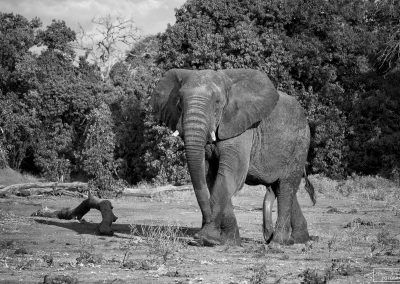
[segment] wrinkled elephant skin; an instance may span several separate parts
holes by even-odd
[[[251,185],[266,185],[267,191],[263,206],[263,234],[267,242],[272,240],[284,244],[291,244],[295,242],[306,242],[309,238],[306,221],[299,206],[296,195],[304,171],[310,140],[310,132],[304,111],[295,98],[277,91],[267,76],[260,71],[248,69],[233,69],[216,71],[210,70],[196,70],[173,69],[168,71],[158,83],[152,98],[153,108],[160,121],[164,123],[183,138],[189,171],[198,203],[202,213],[202,228],[195,237],[204,245],[216,245],[225,243],[240,244],[240,235],[231,199],[233,195],[241,189],[245,183]],[[272,205],[276,197],[278,204],[278,216],[274,230],[271,217]],[[307,190],[314,201],[314,193],[308,180]]]

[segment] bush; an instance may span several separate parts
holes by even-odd
[[[231,1],[195,0],[188,2],[176,11],[176,23],[159,36],[160,42],[159,61],[164,69],[175,68],[205,69],[238,68],[253,68],[266,72],[278,88],[298,98],[307,111],[312,133],[312,140],[309,161],[313,173],[321,173],[333,178],[342,178],[353,172],[361,173],[390,175],[393,169],[400,168],[398,155],[400,146],[398,116],[400,112],[399,79],[400,73],[394,68],[399,61],[391,57],[390,64],[385,67],[386,77],[382,73],[380,56],[394,40],[392,31],[397,30],[400,25],[398,14],[399,4],[392,1],[334,1],[314,0],[311,5],[306,1]]]
[[[83,168],[90,179],[89,184],[89,188],[97,192],[100,197],[107,197],[121,192],[123,184],[115,177],[116,169],[116,165],[114,160],[115,138],[113,131],[112,119],[110,110],[107,104],[101,103],[99,107],[94,109],[88,116],[88,120],[89,122],[82,154],[83,164]]]
[[[4,168],[8,167],[7,159],[6,157],[6,153],[4,147],[1,143],[0,141],[0,169],[4,169]]]
[[[156,125],[150,122],[147,124],[150,126],[145,133],[145,142],[143,146],[145,150],[144,160],[146,168],[146,177],[150,179],[151,182],[160,185],[170,183],[177,185],[181,185],[189,182],[190,178],[186,163],[183,141],[178,137],[173,137],[170,130],[165,127]]]
[[[35,143],[35,163],[45,178],[52,181],[63,181],[69,179],[71,168],[71,164],[67,154],[71,146],[72,141],[71,138],[71,131],[68,126],[64,125],[61,120],[57,120],[50,124],[43,126],[46,130],[37,135],[37,139]]]

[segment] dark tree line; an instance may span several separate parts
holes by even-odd
[[[312,172],[339,178],[353,173],[364,174],[379,174],[390,177],[398,173],[400,166],[400,71],[398,66],[400,39],[400,5],[397,1],[331,0],[294,1],[272,0],[267,1],[247,0],[192,0],[176,11],[176,23],[164,32],[138,41],[126,55],[125,59],[112,67],[107,78],[102,75],[98,66],[87,61],[85,57],[77,58],[73,46],[77,35],[62,21],[54,21],[44,29],[38,19],[28,20],[19,15],[0,13],[0,166],[7,164],[12,168],[39,174],[51,180],[75,178],[90,179],[93,185],[103,190],[111,188],[120,180],[136,183],[144,181],[160,183],[182,183],[188,180],[182,141],[169,135],[169,130],[157,124],[152,116],[149,102],[152,89],[162,73],[171,68],[210,69],[233,68],[255,68],[267,73],[279,89],[297,97],[306,109],[312,132],[312,142],[308,165]]]
[[[312,142],[309,162],[313,173],[321,172],[334,177],[343,177],[354,172],[362,174],[382,174],[388,176],[398,171],[400,164],[399,140],[400,130],[400,71],[397,65],[400,49],[400,1],[332,0],[293,1],[277,0],[262,1],[248,0],[218,1],[207,0],[203,1],[190,1],[176,12],[177,22],[160,35],[160,48],[159,61],[164,69],[175,67],[203,69],[238,68],[253,68],[265,71],[280,89],[298,98],[306,109],[312,132]]]

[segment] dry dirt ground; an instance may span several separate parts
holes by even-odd
[[[382,280],[382,276],[400,272],[400,218],[399,213],[388,202],[318,194],[317,203],[314,207],[303,189],[298,194],[313,240],[305,244],[289,246],[265,245],[262,238],[262,202],[265,190],[260,187],[247,187],[233,199],[243,242],[241,247],[228,246],[204,247],[195,246],[190,240],[200,225],[201,216],[193,192],[189,191],[169,193],[153,198],[124,197],[113,200],[114,212],[119,218],[113,226],[116,235],[110,237],[96,235],[96,225],[101,219],[100,213],[94,209],[85,216],[86,224],[75,220],[68,221],[31,217],[31,213],[43,207],[57,208],[77,206],[83,199],[60,196],[33,197],[29,198],[16,197],[0,200],[0,283],[44,283],[51,283],[250,283],[371,283],[375,274],[375,280]]]

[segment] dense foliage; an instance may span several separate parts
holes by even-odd
[[[342,0],[282,1],[278,0],[260,1],[252,0],[194,1],[189,2],[176,12],[177,22],[161,35],[160,62],[165,69],[174,67],[200,69],[241,68],[253,68],[265,71],[279,88],[300,99],[307,111],[312,133],[312,142],[309,160],[312,172],[321,172],[334,177],[341,177],[353,172],[390,175],[390,172],[400,167],[399,145],[400,109],[399,69],[395,68],[399,56],[385,56],[391,43],[400,41],[399,37],[393,39],[393,30],[400,29],[400,3],[391,1],[352,1]]]
[[[61,21],[53,21],[46,29],[38,30],[40,26],[39,21],[30,22],[12,14],[1,14],[0,25],[3,46],[10,45],[5,47],[8,65],[2,62],[1,68],[2,74],[2,88],[0,104],[0,126],[2,130],[2,144],[6,153],[8,163],[10,167],[38,173],[50,180],[68,180],[72,176],[80,175],[82,170],[86,170],[84,178],[90,178],[91,173],[86,165],[88,155],[84,155],[87,128],[90,127],[92,113],[104,100],[105,93],[110,92],[103,84],[96,72],[97,68],[83,61],[74,63],[75,55],[71,44],[75,39],[75,33]],[[23,48],[18,49],[15,45],[24,41]],[[39,49],[39,52],[32,52],[32,49]]]
[[[0,13],[0,167],[8,166],[42,175],[50,180],[79,179],[91,180],[91,184],[101,192],[111,189],[116,190],[121,184],[117,180],[125,180],[131,183],[145,182],[181,184],[189,180],[181,139],[170,136],[170,130],[157,124],[151,114],[150,95],[158,79],[169,68],[211,69],[232,68],[254,68],[266,72],[278,88],[298,98],[307,111],[312,133],[312,143],[308,160],[310,171],[340,178],[352,173],[397,176],[400,168],[400,70],[398,65],[400,50],[400,4],[394,1],[334,0],[291,1],[275,0],[190,0],[176,12],[176,23],[159,35],[147,37],[137,42],[127,54],[125,60],[116,63],[105,78],[98,66],[87,61],[87,57],[77,58],[73,46],[77,36],[64,22],[55,20],[46,29],[42,27],[39,19],[28,20],[19,15]]]

